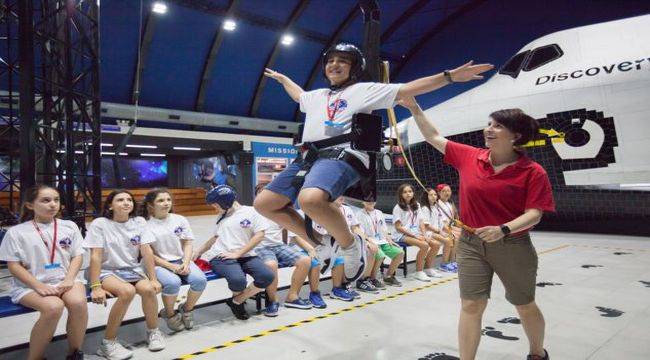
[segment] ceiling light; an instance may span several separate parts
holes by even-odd
[[[163,157],[167,156],[165,154],[151,153],[141,153],[140,155],[144,157]]]
[[[128,154],[129,153],[120,152],[119,155],[123,156],[127,156]]]
[[[101,143],[101,146],[106,147],[112,147],[113,145],[114,144],[106,143]]]
[[[293,36],[288,34],[286,34],[282,36],[281,43],[286,46],[291,46],[294,41],[295,40]]]
[[[126,147],[131,148],[142,148],[155,149],[158,147],[154,145],[146,145],[128,144],[130,145],[126,145]]]
[[[620,184],[620,187],[623,188],[629,188],[646,187],[650,187],[650,183],[628,183],[624,184]]]
[[[77,151],[76,149],[75,154],[84,154],[84,151],[78,150]]]
[[[172,148],[175,150],[182,150],[195,151],[199,151],[203,150],[201,148],[193,147],[176,147],[176,146]]]
[[[165,14],[167,11],[167,5],[161,2],[155,2],[152,7],[152,11],[159,14]]]
[[[116,154],[113,152],[101,152],[101,155],[108,155],[112,156]]]
[[[236,23],[234,20],[226,19],[223,23],[223,29],[227,31],[234,31],[236,28]]]

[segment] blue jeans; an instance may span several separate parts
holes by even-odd
[[[326,159],[318,159],[313,165],[306,177],[302,188],[318,188],[328,193],[332,202],[345,193],[346,190],[356,184],[360,179],[359,173],[346,162],[342,160]],[[294,162],[279,174],[266,188],[275,193],[286,196],[294,203],[298,195],[300,189],[293,187],[292,182],[302,165]]]
[[[242,292],[247,286],[246,274],[251,275],[254,280],[254,286],[261,289],[265,289],[273,282],[275,275],[263,262],[258,256],[251,256],[235,259],[220,259],[216,257],[209,262],[215,274],[226,279],[230,290],[234,292]]]
[[[163,288],[162,291],[162,295],[167,296],[174,296],[178,295],[183,280],[190,285],[190,290],[196,292],[202,292],[205,288],[207,284],[207,280],[205,275],[192,261],[189,265],[190,273],[187,275],[179,275],[165,268],[158,266],[155,269],[157,277]],[[176,264],[181,264],[182,260],[179,260],[170,262]]]

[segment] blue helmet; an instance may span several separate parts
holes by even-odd
[[[227,185],[218,185],[207,192],[206,197],[206,204],[218,204],[222,209],[227,210],[232,207],[233,203],[237,198],[237,193],[235,189]]]

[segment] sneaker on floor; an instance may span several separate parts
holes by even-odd
[[[422,281],[427,282],[431,281],[431,278],[423,271],[419,271],[414,274],[414,279]]]
[[[527,360],[549,360],[550,358],[547,351],[544,349],[545,354],[543,357],[538,355],[529,355],[527,356]]]
[[[316,291],[314,292],[310,292],[309,297],[309,301],[312,305],[315,308],[319,309],[323,309],[327,307],[327,305],[322,298],[320,291]]]
[[[99,346],[97,353],[100,356],[110,360],[123,360],[130,359],[133,355],[133,351],[129,350],[124,347],[116,340],[111,340],[103,339]]]
[[[347,289],[338,287],[333,287],[331,292],[330,294],[330,298],[350,302],[354,300],[354,297]]]
[[[379,292],[369,279],[358,279],[356,283],[356,288],[361,291],[369,293],[377,294]]]
[[[456,262],[452,262],[450,263],[449,263],[454,271],[456,272],[458,269],[458,263]]]
[[[147,339],[148,349],[151,351],[159,351],[163,350],[166,346],[166,342],[164,336],[160,330],[157,328],[152,330],[147,330]]]
[[[73,353],[66,356],[66,360],[83,360],[84,358],[84,354],[83,352],[79,350],[75,350]]]
[[[441,278],[444,276],[435,270],[436,269],[431,268],[427,268],[429,269],[425,269],[424,271],[426,275],[432,278]]]
[[[440,270],[446,272],[451,273],[455,273],[456,271],[452,265],[450,264],[452,263],[448,263],[446,264],[441,264],[439,267]]]
[[[232,298],[226,300],[226,303],[230,308],[233,313],[237,319],[242,320],[246,320],[250,317],[245,308],[245,303],[239,304],[235,304]]]
[[[180,304],[177,310],[179,314],[180,313],[184,327],[187,329],[192,329],[194,325],[193,311],[186,311],[185,308],[185,303],[181,303],[183,304]]]
[[[360,299],[361,297],[360,293],[356,291],[353,289],[348,289],[348,293],[349,292],[351,296],[352,294],[353,299]]]
[[[382,289],[380,290],[386,289],[386,286],[382,280],[380,279],[375,278],[371,278],[370,281],[377,289]]]
[[[169,317],[166,312],[165,309],[161,309],[159,313],[159,317],[165,319],[167,327],[171,330],[175,332],[182,331],[185,327],[182,320],[182,316],[179,312],[175,312],[174,316]]]
[[[393,275],[393,276],[384,278],[384,283],[387,285],[397,287],[401,287],[402,285],[402,283],[401,282],[397,280],[397,278]]]
[[[279,303],[277,302],[269,302],[264,310],[262,310],[263,315],[269,317],[274,317],[278,316],[279,308]]]
[[[289,301],[285,301],[284,306],[288,308],[302,309],[305,310],[310,309],[312,308],[312,304],[307,300],[300,298],[295,299],[297,300]]]
[[[354,243],[344,250],[338,243],[335,249],[336,256],[342,256],[344,259],[344,276],[346,282],[353,282],[361,277],[366,267],[366,248],[364,240],[357,234],[354,234]]]

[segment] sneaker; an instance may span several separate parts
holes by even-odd
[[[148,349],[151,351],[158,351],[163,350],[166,346],[166,342],[164,337],[161,331],[157,328],[152,330],[147,330],[147,337]]]
[[[436,269],[431,268],[427,268],[429,269],[425,269],[424,271],[426,275],[432,278],[441,278],[444,276],[435,270]]]
[[[82,351],[78,350],[74,350],[74,352],[73,353],[66,356],[66,360],[83,360],[84,358],[84,354]]]
[[[262,312],[264,316],[270,317],[274,317],[278,316],[279,308],[279,303],[277,302],[269,302],[266,307]]]
[[[327,305],[322,298],[320,291],[316,291],[314,292],[310,292],[309,296],[309,300],[313,307],[319,309],[323,309],[327,307]]]
[[[289,301],[285,301],[284,306],[288,308],[293,308],[306,310],[312,308],[312,304],[307,300],[299,298],[295,299],[297,300]]]
[[[419,271],[414,274],[414,279],[422,281],[427,282],[431,281],[431,278],[423,271]]]
[[[393,275],[394,276],[384,278],[384,283],[387,285],[397,287],[401,287],[402,285],[402,283],[398,281],[396,277]]]
[[[371,278],[370,281],[377,289],[382,289],[380,290],[386,289],[386,286],[382,280],[380,279],[375,278]]]
[[[369,293],[377,294],[379,292],[369,279],[358,279],[356,283],[356,288],[361,291]]]
[[[335,252],[337,256],[342,256],[344,259],[344,274],[346,282],[352,282],[360,278],[365,270],[366,262],[366,247],[363,239],[358,234],[354,234],[354,241],[352,245],[345,249],[344,249],[337,244],[335,248]]]
[[[547,351],[544,348],[545,355],[546,356],[542,357],[538,355],[529,355],[527,356],[527,360],[548,360],[550,359]]]
[[[346,289],[338,287],[333,287],[331,292],[330,294],[330,298],[334,299],[338,299],[344,301],[350,302],[354,300],[354,296]]]
[[[194,325],[193,312],[194,311],[186,311],[185,308],[185,303],[181,303],[183,304],[180,304],[177,310],[179,314],[180,313],[184,327],[187,329],[192,329]]]
[[[451,264],[452,263],[449,263],[445,264],[441,264],[439,267],[440,270],[446,272],[451,273],[455,273],[456,271]]]
[[[133,355],[133,351],[129,350],[124,347],[116,340],[111,340],[103,339],[96,354],[107,359],[112,360],[123,360],[130,359]]]
[[[453,270],[457,271],[458,269],[458,263],[456,262],[451,262],[450,264]]]
[[[166,324],[171,331],[177,332],[183,330],[185,327],[182,320],[182,316],[179,312],[175,312],[174,316],[169,317],[166,312],[165,309],[161,309],[158,316],[166,320]]]
[[[226,299],[226,303],[230,308],[233,313],[237,319],[242,320],[246,320],[250,317],[245,308],[245,303],[239,304],[235,304],[232,298],[227,300]]]
[[[353,298],[354,299],[360,299],[361,297],[360,293],[356,291],[353,289],[348,289],[348,291]]]

